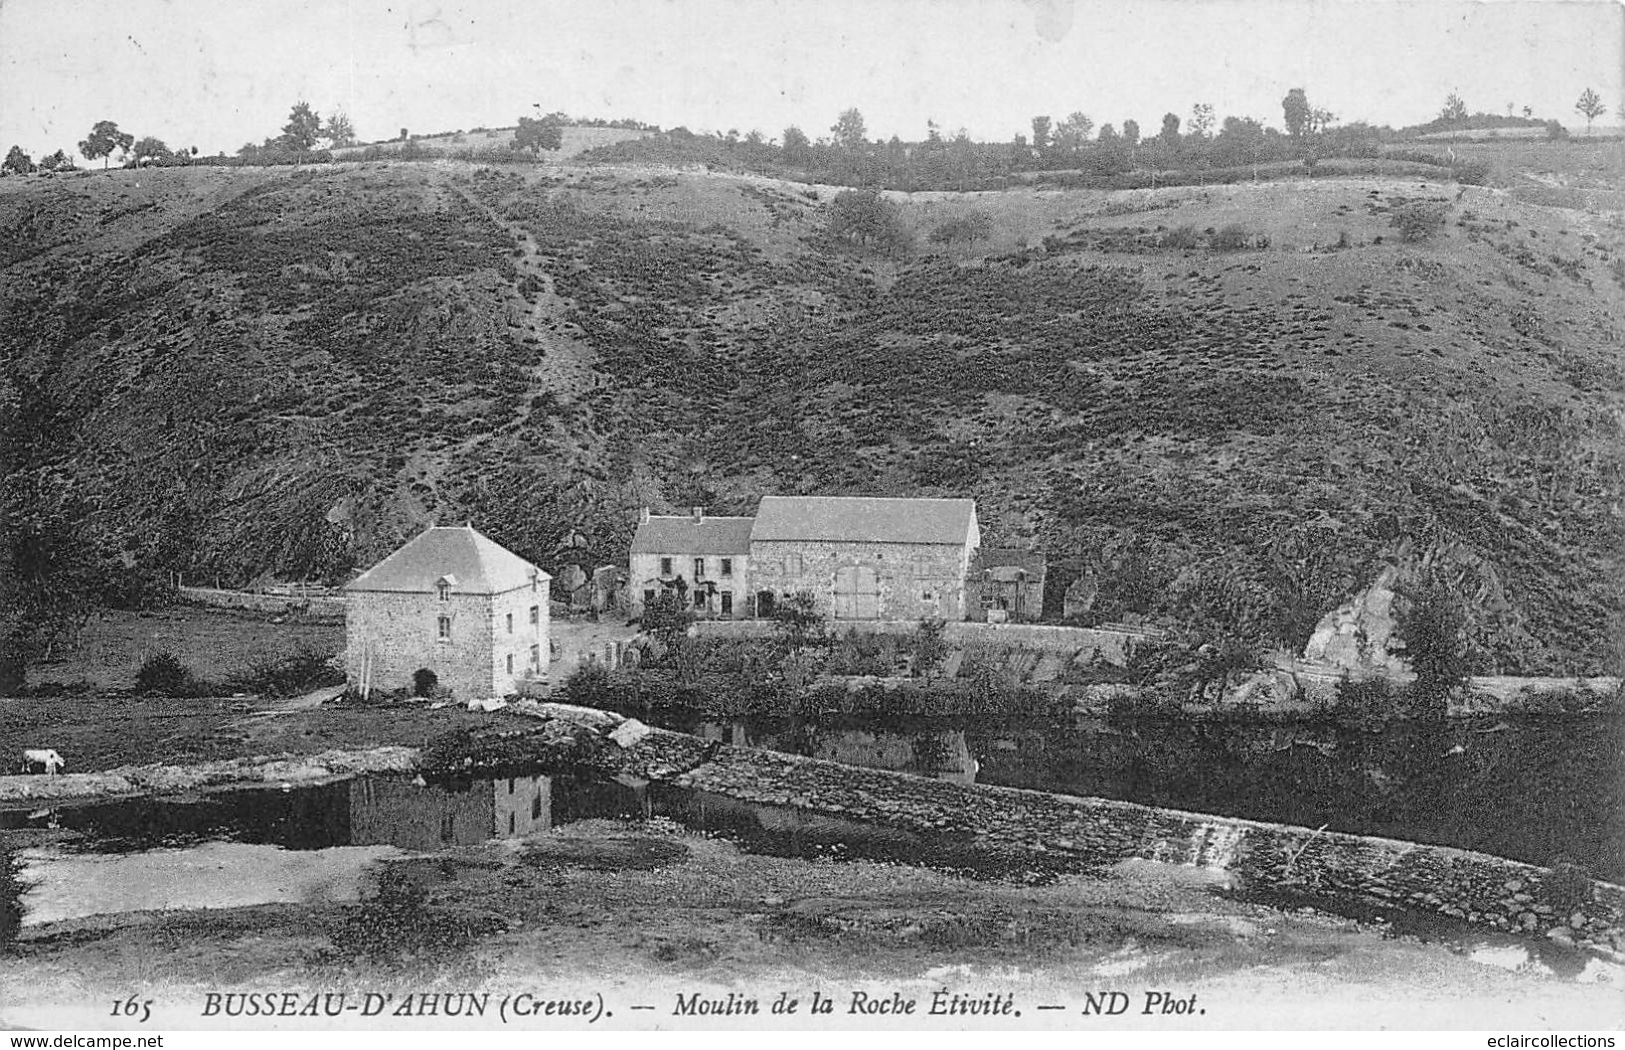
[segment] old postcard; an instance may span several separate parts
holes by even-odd
[[[113,1030],[133,1048],[193,1030],[415,1036],[457,1028],[538,1036],[634,1030],[1070,1033],[1114,1040],[1199,1031],[1461,1031],[1506,1047],[1614,1045],[1625,1011],[1625,16],[1618,3],[981,0],[348,0],[3,0],[0,17],[0,1027],[60,1047]]]

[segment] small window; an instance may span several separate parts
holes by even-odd
[[[697,558],[693,560],[694,578],[697,580],[705,578],[705,562],[703,558]]]
[[[511,675],[513,673],[514,665],[514,658],[512,654],[508,654],[505,661],[506,673]]]
[[[507,781],[507,793],[510,795],[514,794],[515,790],[515,779],[510,777]]]
[[[732,558],[722,558],[720,561],[720,574],[724,577],[732,577]]]
[[[509,834],[515,833],[516,825],[516,815],[510,812],[508,816],[508,830]]]
[[[529,649],[529,661],[532,668],[538,667],[540,662],[539,655],[539,645],[531,645]]]
[[[723,615],[731,615],[733,610],[733,594],[726,592],[721,594],[720,599],[720,610]]]
[[[652,589],[645,589],[643,593],[643,599],[645,604],[651,603],[655,600],[656,592]]]
[[[534,605],[529,608],[529,620],[530,624],[535,625],[539,624],[539,606]]]
[[[506,616],[506,631],[509,635],[513,633],[513,614],[509,612]]]
[[[660,574],[663,576],[670,576],[672,573],[672,558],[663,556],[660,560]]]
[[[442,615],[437,618],[437,635],[439,640],[446,641],[451,639],[451,617]]]
[[[784,562],[784,570],[787,574],[798,575],[802,573],[803,569],[803,560],[801,554],[790,554],[785,557]]]
[[[706,593],[702,590],[696,590],[693,595],[693,605],[697,608],[703,608],[706,603]]]
[[[933,600],[933,592],[929,591],[925,591],[922,595],[922,600],[929,601]]]

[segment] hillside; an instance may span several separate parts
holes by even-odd
[[[1050,553],[1058,582],[1090,570],[1101,580],[1100,616],[1142,614],[1240,626],[1293,645],[1384,556],[1425,567],[1472,603],[1480,670],[1598,673],[1620,661],[1625,384],[1621,355],[1625,228],[1617,214],[1553,206],[1496,189],[1368,178],[1124,192],[1039,190],[894,195],[920,249],[897,261],[834,248],[821,238],[821,209],[837,191],[758,178],[608,167],[496,169],[400,163],[290,170],[176,169],[0,181],[0,356],[41,421],[36,470],[66,514],[83,519],[107,562],[245,582],[262,575],[342,577],[430,521],[474,519],[492,536],[551,568],[561,532],[583,528],[599,562],[620,559],[641,503],[745,512],[766,492],[969,494],[980,501],[986,542],[1031,543]],[[1400,244],[1391,215],[1418,199],[1449,209],[1445,230],[1427,243]],[[925,235],[975,208],[994,220],[990,238],[944,251]],[[1218,250],[1229,225],[1250,247]]]

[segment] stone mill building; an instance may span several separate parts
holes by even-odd
[[[525,681],[544,678],[549,658],[549,576],[546,572],[469,527],[430,527],[347,585],[346,672],[351,689],[375,691],[412,690],[425,670],[460,702],[515,693]]]
[[[914,620],[938,618],[954,621],[966,618],[967,577],[981,540],[974,500],[951,499],[798,496],[767,496],[761,500],[749,537],[750,577],[758,615],[769,615],[777,602],[797,593],[810,593],[821,614],[833,620]]]

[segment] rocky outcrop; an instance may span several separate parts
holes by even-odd
[[[1355,676],[1374,674],[1398,675],[1404,671],[1403,661],[1390,650],[1394,643],[1395,620],[1393,607],[1398,569],[1391,565],[1385,567],[1368,587],[1321,619],[1305,648],[1303,656],[1306,662],[1348,672]]]

